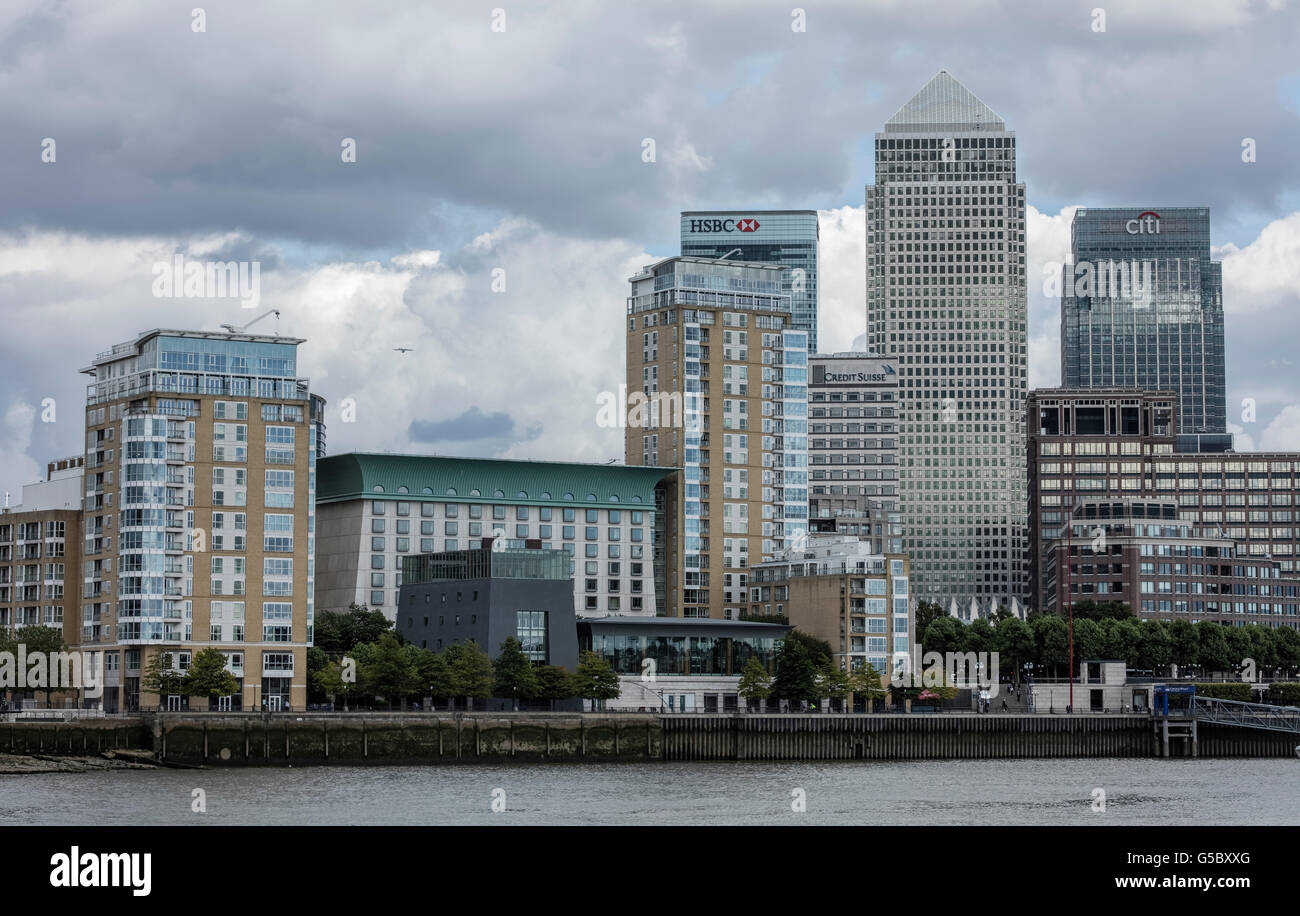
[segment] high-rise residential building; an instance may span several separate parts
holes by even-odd
[[[1186,436],[1226,433],[1224,322],[1221,263],[1211,260],[1209,210],[1205,208],[1160,208],[1156,210],[1135,207],[1077,209],[1072,224],[1072,263],[1065,266],[1061,286],[1061,386],[1068,388],[1127,388],[1176,392],[1179,431]]]
[[[97,355],[84,372],[94,379],[87,389],[81,650],[104,653],[105,689],[102,707],[109,712],[180,703],[182,699],[152,696],[140,683],[154,654],[171,653],[174,667],[183,671],[198,651],[212,647],[222,652],[241,686],[238,694],[214,701],[218,708],[302,708],[306,699],[306,650],[312,643],[315,476],[323,403],[297,374],[298,337],[153,329]]]
[[[898,502],[898,379],[896,361],[858,352],[810,355],[809,415],[809,532],[836,533],[869,538],[877,554],[902,552],[901,519]]]
[[[808,332],[810,353],[817,349],[819,304],[819,222],[816,210],[753,210],[749,211],[685,211],[680,214],[681,255],[713,259],[732,257],[738,260],[782,265],[781,287],[790,297],[794,328]]]
[[[748,568],[779,550],[808,525],[807,332],[793,328],[789,295],[781,290],[781,268],[769,264],[684,257],[665,258],[632,277],[627,309],[627,388],[642,422],[628,421],[625,440],[627,465],[669,465],[681,471],[661,492],[656,540],[665,550],[664,615],[737,619],[745,608]]]
[[[1275,590],[1294,586],[1300,549],[1300,452],[1178,452],[1177,395],[1170,391],[1056,388],[1031,391],[1027,400],[1029,474],[1030,604],[1034,610],[1060,610],[1064,576],[1055,575],[1066,546],[1072,546],[1070,594],[1077,598],[1129,600],[1139,616],[1181,615],[1184,620],[1212,619],[1295,627],[1295,597]],[[1106,544],[1109,559],[1097,555],[1090,543],[1064,545],[1066,522],[1080,530],[1115,525]],[[1135,547],[1139,569],[1126,569],[1124,549]],[[1242,578],[1281,579],[1252,585],[1235,581]],[[1169,504],[1177,508],[1173,521],[1166,512]]]
[[[498,546],[522,550],[535,540],[542,549],[562,550],[569,554],[573,611],[580,616],[655,615],[663,562],[658,558],[656,490],[672,468],[440,456],[346,453],[322,458],[319,465],[316,585],[317,606],[323,610],[345,610],[352,604],[368,606],[395,620],[405,558],[427,554],[476,549],[484,538],[499,538]]]
[[[1009,604],[1025,589],[1025,446],[1023,413],[1027,379],[1027,315],[1025,273],[1025,187],[1017,182],[1015,137],[999,116],[946,71],[940,71],[876,133],[875,183],[866,190],[867,348],[897,362],[900,416],[900,494],[905,550],[910,556],[914,597],[946,605]]]

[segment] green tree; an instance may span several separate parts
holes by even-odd
[[[962,651],[964,643],[964,626],[956,619],[950,616],[943,616],[932,621],[922,635],[922,649],[927,652],[933,651],[943,654]]]
[[[923,600],[918,601],[915,613],[915,633],[924,634],[931,623],[946,616],[941,604]]]
[[[793,641],[801,643],[807,651],[808,656],[816,668],[828,664],[832,661],[833,652],[829,642],[814,637],[796,628],[788,631],[783,641]]]
[[[767,699],[772,694],[772,681],[762,663],[752,655],[747,661],[739,679],[738,693],[749,704]]]
[[[884,683],[884,676],[868,661],[859,668],[853,670],[850,675],[850,686],[855,697],[860,695],[864,698],[867,712],[872,710],[875,700],[884,697],[888,691]]]
[[[1171,663],[1178,665],[1180,669],[1189,668],[1199,663],[1199,639],[1194,626],[1186,620],[1174,620],[1167,625],[1171,646]]]
[[[315,673],[317,690],[337,703],[341,697],[344,712],[348,711],[348,697],[356,693],[358,685],[355,673],[355,660],[347,659],[343,661],[328,660],[326,666]]]
[[[1277,643],[1273,634],[1277,631],[1255,624],[1243,628],[1248,634],[1250,642],[1248,656],[1255,660],[1257,671],[1262,674],[1272,673],[1278,666]]]
[[[817,697],[817,676],[819,665],[810,655],[807,644],[803,639],[792,638],[797,631],[792,630],[782,640],[777,652],[775,663],[775,674],[772,684],[772,697],[794,702],[815,701]]]
[[[1098,659],[1103,657],[1104,639],[1104,632],[1100,624],[1095,619],[1075,619],[1073,628],[1074,656],[1074,670],[1078,671],[1078,663],[1086,659]]]
[[[1024,663],[1033,659],[1035,654],[1034,636],[1028,625],[1016,617],[1008,617],[997,623],[994,634],[994,644],[999,654],[1000,662],[1010,666],[1017,681]]]
[[[493,670],[490,658],[478,645],[475,641],[471,640],[465,643],[456,643],[446,649],[445,654],[454,696],[465,697],[468,708],[472,708],[473,699],[486,699],[492,696],[493,678]]]
[[[225,655],[217,649],[209,647],[201,650],[194,655],[184,679],[183,688],[188,696],[212,699],[234,695],[240,692],[239,682],[227,668]]]
[[[319,673],[328,666],[330,661],[328,653],[314,645],[308,648],[306,656],[308,694],[310,702],[321,702],[327,695],[320,685]]]
[[[1032,618],[1029,626],[1033,634],[1036,652],[1035,665],[1036,670],[1051,670],[1054,675],[1059,675],[1060,666],[1068,664],[1068,628],[1066,620],[1055,614],[1039,614]]]
[[[54,657],[66,650],[62,629],[38,625],[23,626],[16,636],[16,640],[26,646],[26,651],[29,657],[36,652],[44,653],[47,660],[45,683],[39,688],[45,693],[46,707],[51,705],[52,692],[56,689],[66,689],[67,685],[55,685],[56,669],[60,667]]]
[[[1300,667],[1300,633],[1288,627],[1282,627],[1272,631],[1272,635],[1278,667],[1284,671],[1289,676],[1293,676]]]
[[[850,674],[837,665],[830,663],[819,668],[817,674],[817,687],[818,699],[827,698],[834,700],[843,700],[848,694],[851,688]]]
[[[394,633],[385,632],[376,643],[368,645],[363,653],[359,651],[358,674],[367,691],[371,694],[386,697],[391,708],[394,698],[404,705],[407,698],[421,691],[421,687],[416,666]]]
[[[1212,672],[1237,671],[1238,662],[1243,656],[1232,653],[1222,625],[1211,621],[1206,621],[1196,625],[1198,648],[1198,659],[1204,673]]]
[[[313,630],[314,644],[332,656],[338,658],[360,645],[377,643],[385,632],[392,632],[393,623],[379,610],[371,610],[365,606],[352,603],[346,611],[321,611],[316,615]]]
[[[987,653],[995,651],[996,645],[996,640],[994,628],[987,619],[981,617],[974,620],[963,628],[961,643],[961,652]]]
[[[412,654],[412,658],[417,670],[418,679],[427,696],[440,699],[448,698],[455,695],[455,688],[445,653],[438,653],[408,645],[407,650]]]
[[[618,676],[604,658],[591,651],[583,651],[575,676],[578,695],[593,702],[600,709],[604,709],[604,705],[607,700],[619,697],[621,693],[621,687]]]
[[[534,667],[522,648],[520,641],[515,636],[509,636],[501,644],[498,656],[493,663],[494,679],[493,696],[512,699],[513,711],[518,711],[520,699],[530,699],[535,697],[538,686]]]
[[[172,652],[159,651],[152,654],[145,666],[141,679],[141,688],[158,696],[160,707],[165,705],[167,696],[185,696],[185,676],[173,668],[174,662]]]
[[[1141,630],[1139,661],[1139,667],[1153,671],[1164,668],[1173,661],[1173,643],[1170,632],[1164,623],[1158,620],[1144,620],[1140,622]]]
[[[570,699],[577,696],[578,690],[573,677],[567,670],[560,666],[549,665],[537,668],[537,698],[548,701],[553,711],[555,701]]]

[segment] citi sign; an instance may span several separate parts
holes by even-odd
[[[693,233],[700,232],[730,232],[734,231],[749,232],[756,231],[761,224],[754,218],[742,218],[740,219],[691,219],[689,225],[689,232]]]
[[[1160,215],[1152,211],[1144,211],[1135,218],[1127,221],[1125,225],[1128,234],[1160,234]]]

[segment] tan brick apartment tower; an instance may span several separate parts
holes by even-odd
[[[681,256],[664,259],[632,277],[627,314],[627,369],[626,464],[677,467],[680,472],[657,489],[656,552],[662,551],[665,573],[659,615],[738,619],[748,605],[747,584],[750,566],[806,537],[808,522],[807,331],[793,329],[789,294],[781,293],[781,267],[769,264]]]
[[[104,708],[110,712],[177,703],[141,690],[140,676],[154,652],[169,650],[181,669],[204,647],[219,648],[241,684],[241,694],[219,702],[234,708],[302,708],[306,699],[306,653],[313,624],[314,480],[318,447],[323,451],[323,401],[309,393],[307,380],[297,376],[296,352],[301,338],[154,329],[96,356],[83,372],[94,379],[87,389],[84,515],[80,650],[104,652]]]

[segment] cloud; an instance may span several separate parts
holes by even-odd
[[[0,480],[1,488],[9,494],[9,506],[17,506],[21,501],[21,485],[42,480],[43,466],[34,461],[27,453],[32,441],[32,431],[37,413],[33,406],[21,400],[15,399],[6,407],[0,426],[0,469],[3,469],[4,478]]]
[[[1259,451],[1289,451],[1300,452],[1300,405],[1294,404],[1284,408],[1265,429],[1260,437]]]
[[[413,420],[408,435],[411,440],[417,442],[472,442],[485,439],[510,440],[517,437],[515,421],[505,412],[486,414],[476,406],[472,406],[458,416],[437,421]],[[518,438],[525,441],[536,439],[541,433],[541,426],[535,426]]]
[[[859,338],[865,341],[866,306],[865,295],[865,206],[846,206],[832,210],[823,210],[818,212],[820,252],[819,273],[819,349],[823,352],[846,351],[860,347]]]

